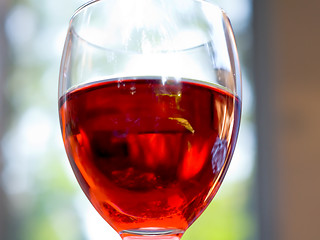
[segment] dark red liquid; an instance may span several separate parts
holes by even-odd
[[[164,83],[158,78],[135,79],[102,81],[83,86],[69,92],[60,98],[60,115],[63,137],[68,156],[76,176],[84,192],[101,215],[118,231],[148,227],[185,230],[199,215],[212,199],[219,187],[226,171],[233,152],[238,131],[241,105],[238,99],[224,90],[194,82],[168,80]]]

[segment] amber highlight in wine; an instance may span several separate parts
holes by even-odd
[[[93,205],[105,220],[117,231],[124,234],[128,231],[151,231],[174,230],[183,233],[209,204],[220,186],[226,171],[235,146],[239,125],[241,104],[238,98],[225,90],[212,85],[186,79],[179,80],[156,77],[141,77],[137,78],[114,79],[95,82],[81,86],[66,93],[59,99],[59,111],[63,138],[68,156],[74,172],[83,190]]]

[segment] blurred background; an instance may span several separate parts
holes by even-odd
[[[319,225],[320,207],[320,163],[319,138],[320,107],[316,105],[320,99],[320,80],[318,70],[320,63],[320,13],[320,2],[312,0],[302,2],[297,0],[212,0],[226,11],[232,22],[238,46],[243,76],[243,113],[238,144],[229,170],[222,187],[206,211],[184,236],[182,240],[271,240],[320,239]],[[78,186],[64,151],[58,120],[57,91],[60,60],[69,20],[73,13],[86,0],[41,0],[0,0],[0,239],[7,240],[119,240],[118,236],[95,211]]]

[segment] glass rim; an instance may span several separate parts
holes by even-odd
[[[99,49],[105,51],[111,52],[122,53],[128,55],[134,55],[147,54],[144,52],[139,52],[131,50],[126,50],[114,49],[106,47],[93,43],[92,42],[87,40],[79,35],[73,26],[70,26],[69,31],[71,34],[83,42],[94,48]],[[163,50],[159,50],[148,53],[150,54],[159,54],[176,53],[183,52],[192,51],[207,45],[210,44],[210,40],[207,41],[197,45],[186,48],[177,49]],[[98,1],[102,1],[100,0],[95,0]]]
[[[90,5],[94,4],[98,2],[107,1],[105,0],[91,0],[83,4],[75,10],[71,18],[70,17],[69,25],[72,25],[72,23],[75,18],[79,13]],[[210,5],[218,9],[222,12],[222,14],[226,15],[225,11],[217,5],[211,2],[209,2],[205,0],[192,0],[192,1],[201,3],[202,4]]]
[[[145,52],[141,52],[125,49],[127,50],[116,49],[109,47],[104,46],[93,42],[85,38],[80,34],[75,25],[74,22],[77,17],[81,12],[86,10],[88,7],[99,2],[108,1],[106,0],[92,0],[86,3],[85,3],[76,9],[69,21],[68,30],[70,34],[76,37],[76,38],[94,48],[106,51],[121,53],[130,54],[146,54]],[[207,39],[206,41],[202,41],[196,44],[192,44],[192,45],[188,47],[174,48],[159,50],[153,51],[149,54],[155,54],[174,53],[190,51],[208,45],[211,41],[211,39]],[[227,15],[224,10],[215,4],[204,0],[190,0],[196,2],[202,5],[206,5],[211,7],[221,14],[221,22],[224,22],[226,18],[229,19]]]

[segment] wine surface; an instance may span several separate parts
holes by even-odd
[[[238,98],[223,90],[197,82],[188,80],[177,81],[168,79],[164,82],[160,78],[150,77],[114,79],[84,85],[65,94],[59,101],[59,111],[63,138],[68,156],[74,172],[83,190],[93,205],[105,220],[119,232],[130,229],[180,229],[184,231],[199,215],[213,198],[222,181],[234,149],[239,127],[241,104]]]

